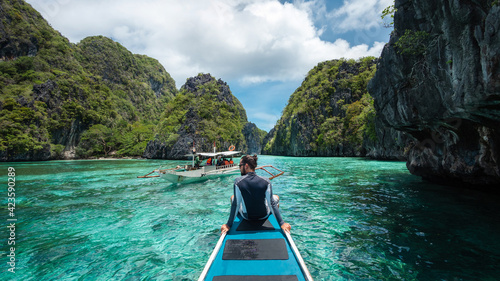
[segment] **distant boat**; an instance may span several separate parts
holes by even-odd
[[[223,159],[231,158],[241,153],[238,151],[224,151],[226,152],[206,153],[200,153],[185,155],[193,158],[193,163],[179,167],[163,170],[159,170],[160,177],[174,183],[179,183],[183,182],[187,183],[209,178],[218,177],[218,176],[236,174],[240,172],[238,164],[206,165],[195,166],[194,159],[197,156],[214,159],[218,158]]]
[[[237,174],[240,172],[239,167],[239,161],[233,161],[232,163],[213,165],[203,165],[195,166],[195,157],[198,156],[205,159],[212,159],[212,163],[215,163],[214,159],[221,159],[220,162],[224,159],[231,159],[231,160],[242,152],[236,151],[231,150],[229,151],[209,153],[205,152],[190,154],[185,156],[192,158],[192,163],[168,169],[157,169],[144,176],[140,176],[137,178],[143,178],[160,177],[174,183],[189,183],[221,176]]]

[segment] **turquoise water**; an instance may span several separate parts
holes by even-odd
[[[10,230],[2,226],[0,234],[1,248],[0,280],[197,280],[218,238],[220,225],[227,221],[233,177],[225,177],[194,184],[172,185],[159,178],[145,179],[135,178],[161,166],[177,165],[180,161],[138,160],[102,160],[98,161],[63,161],[1,164],[3,191],[1,225],[9,226],[7,204],[8,167],[14,167],[16,184],[15,273],[8,272]],[[404,163],[374,161],[357,158],[297,158],[262,156],[258,164],[271,164],[286,171],[286,175],[273,180],[274,192],[281,197],[280,207],[284,219],[292,225],[292,234],[315,280],[496,280],[500,274],[500,197],[482,192],[445,187],[429,184],[408,173]]]

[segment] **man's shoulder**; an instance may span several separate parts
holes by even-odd
[[[268,178],[261,176],[258,175],[254,172],[250,173],[246,175],[252,178],[250,179],[255,182],[255,181],[259,182],[257,181],[267,182],[265,183],[270,184],[270,180]]]
[[[269,184],[271,184],[270,180],[268,180],[270,179],[262,176],[256,175],[257,177],[266,182]]]
[[[244,175],[239,177],[235,179],[234,184],[236,185],[243,180],[248,177],[248,173],[247,175]]]

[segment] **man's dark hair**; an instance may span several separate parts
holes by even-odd
[[[248,164],[251,169],[254,170],[257,166],[257,158],[258,158],[256,154],[252,156],[248,155],[246,155],[241,158],[242,164]]]

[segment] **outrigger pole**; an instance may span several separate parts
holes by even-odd
[[[284,174],[284,171],[281,170],[271,165],[266,165],[258,167],[254,170],[262,170],[266,172],[270,175],[269,179],[271,180]],[[170,169],[160,170],[154,170],[151,172],[143,176],[137,176],[137,178],[153,178],[160,177],[160,175],[155,175],[149,176],[153,173],[156,173],[168,170],[176,169],[174,168]],[[274,174],[269,171],[265,168],[270,168],[274,169],[279,172],[276,174]]]
[[[156,175],[150,176],[149,175],[158,171],[159,170],[155,170],[143,176],[137,176],[137,178],[149,178],[160,177],[160,175]]]
[[[173,170],[177,168],[172,168],[170,169],[158,169],[154,170],[151,172],[143,176],[137,176],[137,178],[153,178],[160,177],[160,175],[156,175],[150,176],[149,175],[153,173],[159,173],[164,172],[169,170]]]
[[[258,167],[254,170],[258,170],[260,169],[266,172],[272,176],[268,179],[271,180],[284,174],[284,171],[278,169],[271,165],[265,165],[263,166]],[[274,174],[272,173],[265,168],[272,168],[278,171],[280,172],[276,174]]]

